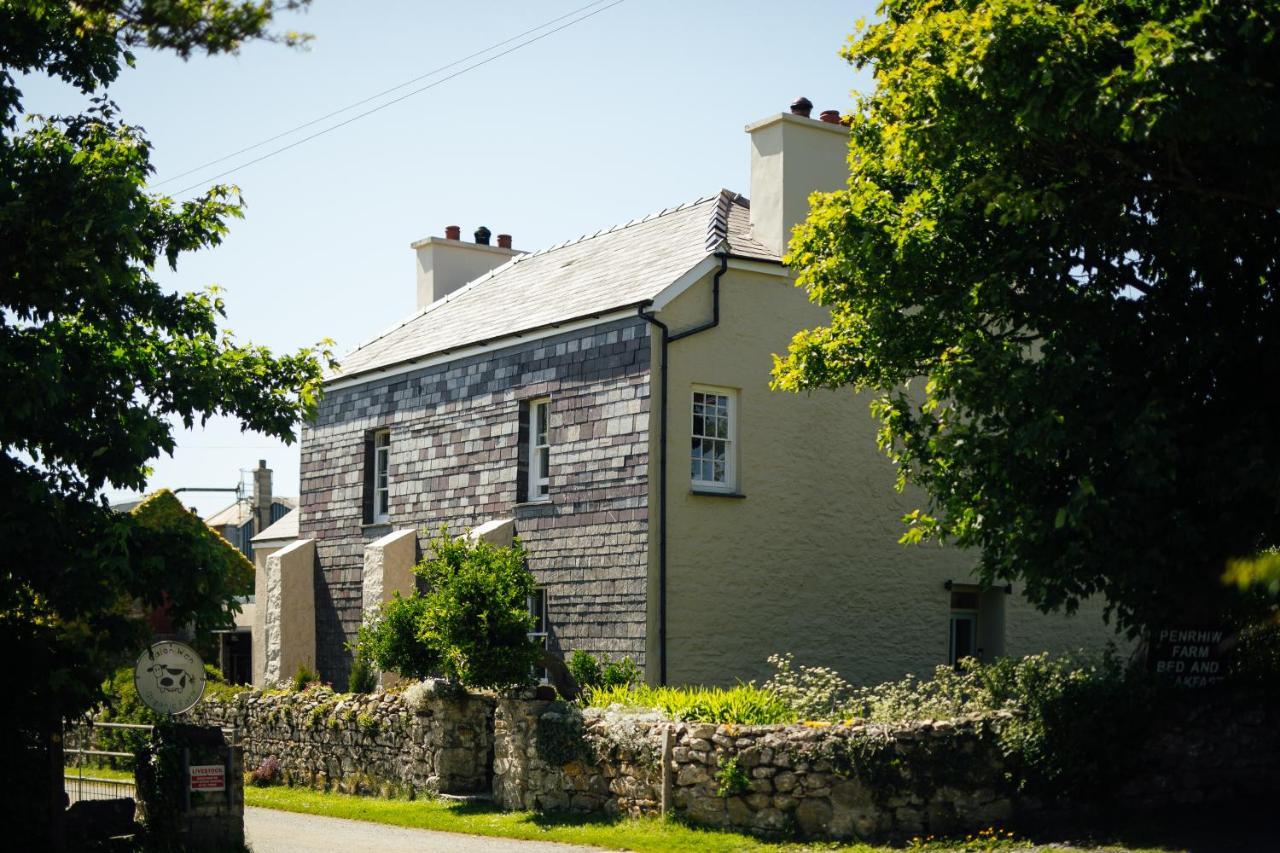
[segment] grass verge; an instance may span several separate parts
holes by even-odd
[[[735,833],[696,828],[658,818],[612,819],[596,816],[503,812],[490,805],[448,803],[434,800],[389,800],[351,795],[316,792],[299,788],[277,787],[260,788],[250,787],[246,789],[246,805],[294,812],[367,821],[398,826],[488,836],[567,843],[620,850],[661,853],[694,850],[712,853],[739,851],[773,853],[782,851],[837,850],[864,853],[886,849],[860,845],[806,845],[770,843]]]
[[[802,853],[806,851],[844,851],[850,853],[899,853],[904,849],[856,844],[822,843],[810,844],[769,842],[734,832],[689,826],[681,822],[654,818],[631,819],[594,816],[502,811],[488,804],[458,804],[435,800],[390,800],[277,786],[265,788],[249,787],[245,790],[246,805],[306,814],[351,819],[396,826],[495,837],[555,842],[645,853],[697,850],[712,853]],[[990,831],[959,839],[931,839],[905,849],[931,853],[1035,851],[1039,853],[1181,853],[1189,848],[1183,844],[1149,837],[1140,839],[1140,846],[1092,839],[1065,844],[1016,838]],[[1255,849],[1250,847],[1230,847],[1231,851]]]

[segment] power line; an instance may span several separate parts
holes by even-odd
[[[442,78],[356,115],[262,155],[252,159],[232,168],[211,176],[174,193],[175,196],[180,196],[188,192],[199,188],[228,175],[240,169],[251,166],[357,121],[416,95],[440,85],[479,67],[487,64],[561,31],[621,4],[624,0],[614,0],[606,5],[515,45],[505,50],[474,63]],[[388,91],[393,91],[408,84],[403,84]],[[266,142],[253,146],[246,150],[258,147]],[[290,131],[279,136],[288,135],[295,131]],[[455,65],[466,60],[460,60],[451,65]],[[318,119],[308,124],[312,124],[324,119]],[[543,27],[535,27],[530,33]],[[336,112],[344,112],[349,107]],[[216,163],[228,158],[223,157]],[[488,49],[479,53],[487,53]],[[591,4],[583,8],[590,8]],[[278,135],[272,139],[278,139]],[[508,38],[507,42],[513,40]]]
[[[324,121],[454,67],[582,12],[606,0],[594,0],[586,5],[499,42],[490,45],[478,51],[389,88],[265,139],[149,185],[154,189],[266,145]]]

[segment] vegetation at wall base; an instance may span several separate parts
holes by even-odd
[[[1280,545],[1275,473],[1280,467],[1280,410],[1270,399],[1280,380],[1280,43],[1274,38],[1280,7],[1276,0],[1101,0],[1084,4],[1031,0],[887,0],[872,23],[858,28],[843,54],[854,66],[874,70],[875,85],[852,109],[847,189],[816,195],[807,221],[797,229],[786,258],[813,301],[831,310],[828,326],[799,332],[774,368],[775,385],[788,390],[847,387],[873,394],[882,447],[897,465],[900,483],[922,487],[928,502],[906,517],[905,542],[939,539],[973,549],[984,580],[1015,585],[1038,608],[1074,610],[1088,596],[1103,595],[1117,624],[1134,636],[1168,625],[1218,624],[1226,614],[1255,612],[1262,600],[1218,582],[1228,564]]]
[[[642,674],[630,657],[625,656],[617,661],[604,656],[596,656],[582,649],[575,649],[566,663],[568,670],[581,690],[587,692],[596,689],[622,687],[638,683],[642,680]]]
[[[692,722],[754,724],[774,724],[795,722],[799,717],[782,697],[772,691],[749,684],[741,684],[732,688],[700,687],[656,687],[645,685],[623,685],[593,690],[586,700],[588,706],[605,708],[617,705],[625,709],[656,710],[673,719]]]

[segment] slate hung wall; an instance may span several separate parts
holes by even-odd
[[[597,654],[626,655],[644,666],[646,607],[649,374],[649,338],[646,324],[639,318],[622,320],[454,361],[327,392],[315,422],[302,434],[300,538],[316,539],[316,656],[320,675],[340,689],[346,686],[350,663],[347,647],[360,624],[364,546],[393,530],[417,528],[420,548],[443,523],[455,534],[493,519],[513,517],[538,583],[548,589],[549,645],[557,650],[582,648]],[[550,396],[550,502],[518,505],[522,400]],[[364,525],[365,442],[372,430],[390,429],[389,523]]]

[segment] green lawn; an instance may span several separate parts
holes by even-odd
[[[125,780],[132,782],[135,778],[133,769],[123,770],[104,767],[88,766],[78,768],[73,766],[64,768],[64,776],[71,777],[82,775],[87,778],[91,777],[100,779]]]
[[[463,805],[428,799],[410,801],[316,792],[307,789],[280,787],[246,787],[246,805],[303,813],[374,822],[398,826],[480,835],[567,843],[611,849],[661,853],[691,850],[714,852],[744,851],[771,853],[836,850],[851,853],[888,853],[895,848],[856,844],[809,844],[765,842],[743,834],[690,827],[678,822],[652,818],[638,820],[501,811],[490,805]],[[922,849],[933,851],[1002,851],[1027,850],[1077,852],[1125,851],[1129,853],[1168,853],[1187,849],[1181,845],[1132,847],[1073,843],[1069,846],[1021,841],[967,843],[961,840],[950,842],[933,841]]]

